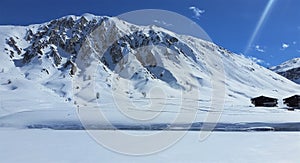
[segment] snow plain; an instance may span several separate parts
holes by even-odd
[[[272,162],[276,163],[287,162],[299,162],[299,156],[297,151],[300,149],[300,133],[296,132],[213,132],[208,138],[203,141],[199,141],[199,132],[189,131],[185,137],[166,150],[151,155],[143,156],[130,156],[121,154],[111,151],[96,143],[85,131],[49,130],[38,130],[0,129],[0,154],[1,162],[43,162],[47,163],[54,162],[70,163],[91,162],[232,162]],[[105,131],[112,134],[116,131]],[[135,133],[141,131],[129,131]]]

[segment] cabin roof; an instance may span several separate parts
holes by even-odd
[[[295,95],[282,99],[285,100],[295,98],[299,98],[300,100],[300,95]]]
[[[251,99],[253,100],[262,99],[260,98],[265,99],[278,100],[277,98],[274,98],[261,95],[262,96],[259,96]]]

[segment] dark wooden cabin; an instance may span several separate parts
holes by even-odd
[[[278,99],[264,96],[258,96],[260,97],[253,98],[251,99],[251,103],[255,105],[257,107],[276,107],[278,103]]]
[[[285,104],[289,107],[296,108],[300,108],[300,95],[296,95],[283,99],[284,104]]]

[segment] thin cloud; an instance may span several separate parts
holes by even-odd
[[[205,11],[206,10],[202,10],[194,6],[190,6],[192,7],[189,7],[190,11],[191,9],[194,14],[194,17],[198,19],[202,16],[203,13],[204,15]]]
[[[282,46],[281,50],[285,50],[285,49],[289,48],[290,45],[285,43],[283,43]]]
[[[265,51],[260,45],[256,45],[255,48],[255,50],[259,52],[264,53]]]
[[[163,21],[158,20],[154,20],[153,22],[161,25],[168,26],[173,26],[173,24],[168,23],[162,20]]]

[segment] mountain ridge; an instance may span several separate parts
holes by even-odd
[[[294,83],[300,84],[300,58],[294,58],[292,59],[287,61],[277,66],[274,66],[269,69],[285,77],[290,80],[296,82]]]

